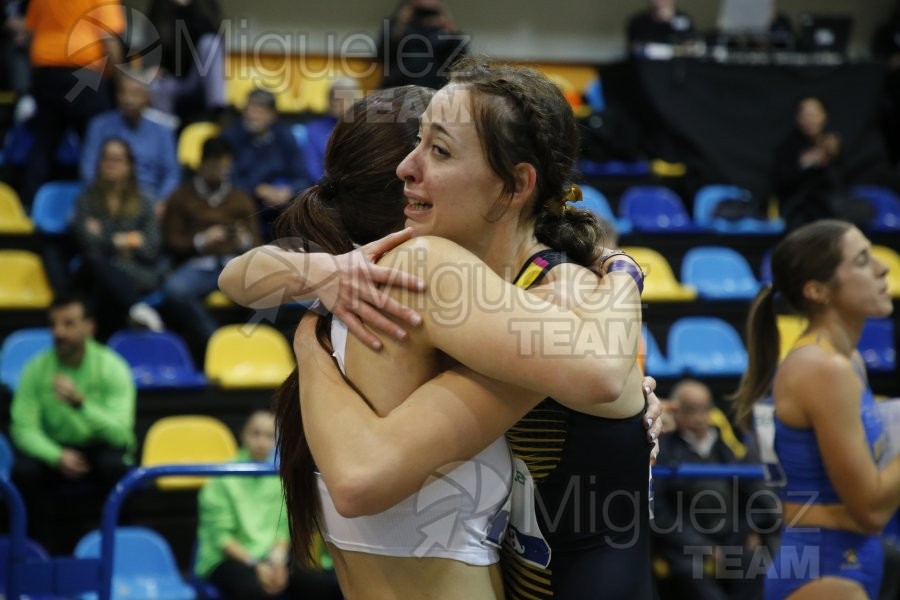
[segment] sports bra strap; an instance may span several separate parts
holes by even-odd
[[[527,260],[514,280],[514,284],[521,288],[526,289],[532,286],[548,272],[556,266],[563,263],[572,262],[564,252],[550,249],[546,249],[537,252]]]

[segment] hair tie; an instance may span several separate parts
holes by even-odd
[[[576,184],[572,184],[565,188],[561,196],[557,199],[547,202],[545,206],[548,212],[557,216],[564,214],[569,207],[569,205],[583,200],[583,195],[580,187]]]
[[[337,182],[329,176],[325,175],[316,184],[322,191],[324,196],[328,198],[335,198],[337,194]]]

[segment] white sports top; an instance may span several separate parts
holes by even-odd
[[[484,539],[496,516],[501,512],[511,489],[512,459],[505,437],[501,437],[472,459],[463,463],[439,478],[434,478],[420,490],[382,513],[354,518],[343,517],[337,511],[321,475],[316,473],[322,509],[323,535],[327,541],[344,550],[399,557],[434,558],[447,558],[478,566],[494,564],[499,561],[499,542]],[[335,316],[331,330],[331,339],[338,365],[345,373],[346,326]],[[498,525],[505,530],[505,522]]]

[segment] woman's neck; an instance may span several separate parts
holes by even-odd
[[[478,250],[472,249],[493,271],[508,281],[512,282],[526,260],[540,250],[547,247],[535,239],[533,222],[526,225],[517,227],[500,224],[492,234],[485,237],[485,244]]]
[[[812,322],[809,332],[826,337],[836,351],[848,357],[852,355],[859,342],[864,324],[864,319],[858,318],[850,318],[830,311]]]

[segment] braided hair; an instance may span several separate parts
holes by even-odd
[[[573,112],[559,88],[545,76],[532,69],[494,63],[467,57],[454,64],[450,78],[451,84],[458,84],[472,91],[474,121],[489,167],[503,181],[503,194],[509,198],[516,190],[515,165],[526,162],[534,166],[537,177],[532,216],[535,220],[535,235],[541,243],[566,253],[579,264],[590,266],[597,260],[602,249],[603,227],[591,212],[570,207],[562,210],[568,186],[574,176],[575,164],[580,145],[578,131]],[[500,214],[509,206],[501,200],[496,207]]]

